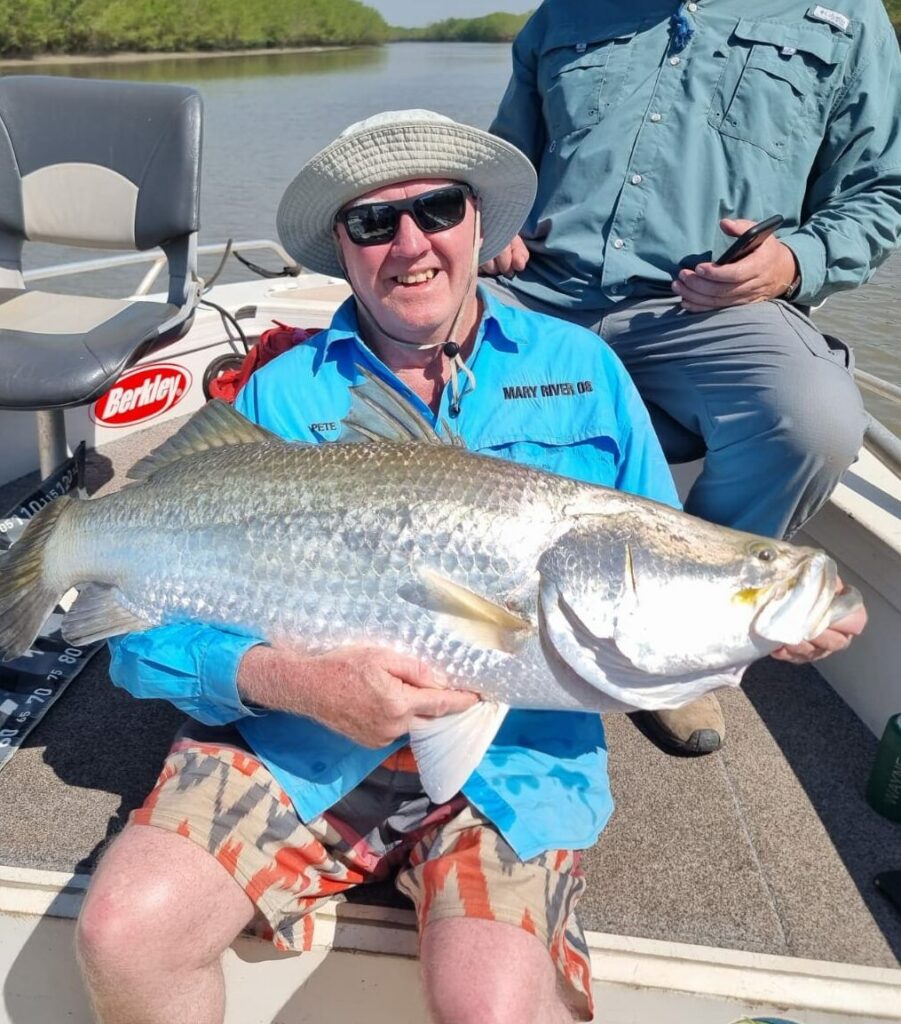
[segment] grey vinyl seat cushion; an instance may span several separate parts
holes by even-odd
[[[179,308],[172,304],[153,301],[99,299],[70,295],[0,290],[0,407],[15,409],[63,408],[88,403],[101,395],[121,372],[154,345],[168,340],[164,325],[176,321],[170,332],[180,333]],[[22,351],[29,352],[28,360],[22,360]]]
[[[0,408],[50,410],[86,404],[103,394],[122,372],[154,348],[183,335],[191,326],[202,284],[196,273],[196,237],[199,225],[201,101],[197,91],[181,86],[30,75],[0,77]],[[169,276],[168,293],[158,299],[97,297],[56,293],[26,286],[21,257],[24,243],[36,242],[139,253],[159,248],[166,257]]]

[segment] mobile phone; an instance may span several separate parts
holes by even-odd
[[[726,251],[715,261],[715,265],[726,265],[736,262],[752,252],[770,236],[784,221],[783,216],[777,214],[758,222],[738,237]]]
[[[874,883],[876,887],[894,906],[897,911],[901,914],[901,870],[892,870],[878,873],[874,878]]]

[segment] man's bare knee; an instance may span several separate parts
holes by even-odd
[[[127,829],[112,846],[101,861],[84,902],[76,930],[76,949],[86,973],[111,972],[125,976],[148,970],[187,970],[205,965],[218,957],[253,916],[253,905],[226,871],[211,855],[182,836],[148,826],[137,826]]]
[[[461,918],[434,922],[424,930],[422,948],[422,967],[428,1005],[434,1024],[563,1024],[573,1019],[556,991],[556,970],[547,950],[537,938],[511,925],[495,922]]]

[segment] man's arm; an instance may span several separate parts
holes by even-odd
[[[536,21],[537,11],[517,35],[512,47],[512,74],[489,131],[518,147],[531,160],[537,171],[547,140],[536,73],[538,55],[532,41],[541,35]]]
[[[541,102],[536,79],[536,55],[530,41],[534,35],[531,19],[519,33],[512,47],[513,72],[489,131],[515,145],[527,155],[537,170],[540,166],[541,154],[547,142]],[[480,272],[492,276],[510,276],[524,269],[529,259],[528,243],[518,234],[507,247],[492,260],[479,267]]]
[[[801,280],[797,301],[811,304],[833,292],[857,286],[868,279],[875,267],[901,243],[901,58],[896,37],[883,12],[884,24],[880,37],[869,46],[835,105],[810,179],[805,201],[806,220],[797,231],[781,238],[798,260]]]
[[[446,688],[446,681],[421,660],[378,647],[353,647],[318,656],[307,656],[294,650],[266,646],[253,639],[203,624],[176,624],[116,638],[110,642],[112,655],[110,671],[111,680],[137,697],[165,699],[195,719],[210,725],[226,724],[271,709],[307,716],[368,747],[385,746],[425,719],[466,710],[479,699],[471,692]]]
[[[446,688],[446,681],[422,660],[377,647],[351,647],[316,656],[306,656],[292,650],[259,645],[249,650],[241,661],[237,681],[238,691],[252,703],[312,718],[364,746],[376,748],[389,744],[427,719],[464,711],[478,701],[478,697],[470,692]]]
[[[868,279],[873,271],[901,242],[901,61],[897,41],[882,11],[878,23],[863,30],[870,33],[857,63],[835,101],[805,192],[803,223],[793,232],[769,239],[752,254],[734,264],[720,267],[708,262],[680,272],[672,287],[688,310],[695,312],[781,297],[797,278],[798,286],[791,294],[792,301],[813,305],[833,292],[858,286]],[[725,232],[738,237],[753,221],[739,220],[721,222]]]
[[[109,673],[113,683],[137,697],[167,700],[191,717],[208,725],[223,725],[253,714],[253,710],[244,704],[236,685],[238,667],[244,655],[259,641],[202,624],[179,623],[116,637],[109,641],[111,656]]]

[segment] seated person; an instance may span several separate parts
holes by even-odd
[[[740,0],[663,5],[645,0],[626,6],[614,0],[552,0],[537,8],[512,45],[513,73],[490,130],[526,152],[539,173],[538,195],[521,234],[484,269],[504,275],[489,285],[506,301],[556,315],[597,331],[619,356],[639,389],[669,461],[682,462],[706,456],[703,470],[685,497],[685,511],[715,523],[772,537],[791,537],[824,503],[859,450],[867,418],[853,378],[853,354],[845,343],[823,336],[802,310],[840,290],[859,286],[901,242],[901,59],[895,34],[880,0],[822,6],[775,0],[760,10]],[[713,693],[675,710],[640,713],[644,726],[665,749],[696,756],[720,749],[727,728]],[[777,234],[737,261],[720,267],[713,262],[738,235],[774,213],[785,217]],[[827,652],[847,639],[833,629],[818,644]]]

